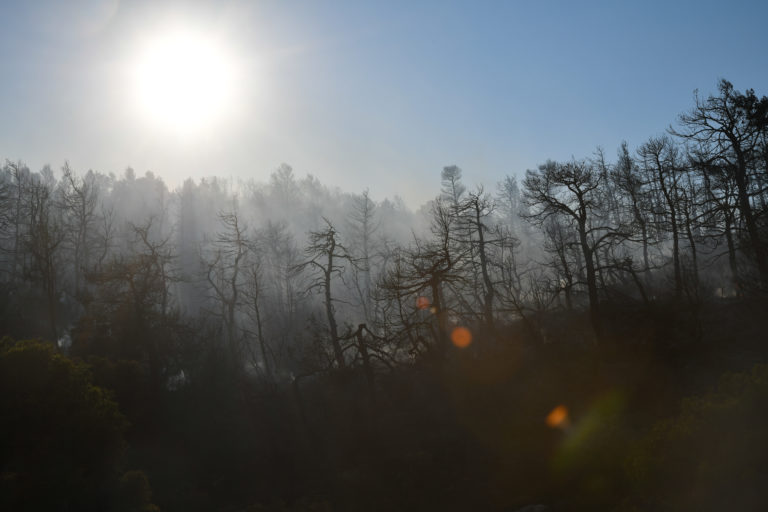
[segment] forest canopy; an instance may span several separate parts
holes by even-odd
[[[496,184],[470,186],[465,170],[453,164],[435,172],[436,197],[413,212],[399,198],[376,200],[375,191],[353,193],[331,188],[282,164],[265,183],[211,177],[170,190],[159,175],[127,169],[121,176],[71,168],[30,170],[22,161],[7,161],[0,172],[0,334],[31,341],[3,340],[0,352],[0,501],[19,509],[75,507],[92,510],[165,510],[336,510],[511,509],[541,502],[556,511],[610,506],[625,510],[724,506],[733,488],[745,509],[767,506],[765,496],[753,491],[767,452],[755,425],[764,425],[765,366],[764,327],[768,272],[768,98],[721,80],[715,95],[694,95],[692,107],[678,116],[662,135],[566,161],[546,161],[519,179],[512,173]],[[696,463],[692,456],[723,433],[734,448]],[[745,480],[735,483],[727,468],[745,468]],[[746,425],[751,446],[731,433]]]

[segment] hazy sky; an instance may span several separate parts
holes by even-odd
[[[310,172],[326,184],[357,192],[369,186],[375,199],[398,194],[414,207],[437,192],[441,167],[454,164],[463,168],[466,183],[493,185],[506,174],[519,174],[549,159],[589,156],[598,144],[612,157],[623,138],[633,147],[665,129],[678,113],[692,106],[692,91],[713,92],[720,77],[730,79],[737,89],[754,88],[759,95],[768,94],[768,2],[547,2],[454,2],[266,1],[156,2],[93,0],[82,2],[0,2],[0,158],[21,159],[35,170],[47,163],[58,169],[66,158],[77,171],[91,169],[119,174],[129,165],[139,173],[152,169],[174,187],[187,177],[219,176],[264,179],[283,161],[292,165],[299,176]],[[217,37],[237,71],[237,86],[226,117],[191,136],[181,136],[138,114],[132,75],[141,41],[179,26]]]

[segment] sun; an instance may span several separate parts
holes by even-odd
[[[138,106],[143,115],[157,126],[182,134],[188,134],[208,128],[220,121],[233,106],[235,71],[232,58],[224,46],[213,37],[187,30],[173,30],[148,39],[139,51],[134,67],[134,90]]]

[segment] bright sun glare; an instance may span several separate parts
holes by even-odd
[[[234,69],[231,57],[215,39],[201,34],[180,30],[164,34],[147,41],[141,50],[134,69],[135,83],[134,88],[142,113],[158,126],[182,134],[187,134],[205,129],[220,120],[233,105]]]

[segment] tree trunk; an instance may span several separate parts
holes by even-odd
[[[590,311],[590,319],[593,330],[598,343],[603,342],[603,334],[600,311],[596,272],[594,264],[593,251],[589,245],[586,230],[586,225],[584,221],[579,221],[579,234],[581,247],[585,262]]]
[[[332,345],[334,353],[334,357],[339,368],[345,368],[346,364],[338,334],[338,329],[334,314],[332,301],[331,288],[331,278],[333,270],[333,252],[335,245],[335,241],[331,241],[331,247],[328,253],[328,265],[324,273],[324,286],[326,313]]]
[[[375,382],[375,378],[372,366],[371,366],[369,354],[364,340],[363,333],[364,329],[366,329],[366,324],[359,324],[356,334],[358,345],[358,349],[361,355],[363,363],[363,368],[365,375],[371,402],[372,403],[376,402]]]
[[[747,230],[760,276],[761,284],[763,289],[768,289],[768,259],[759,234],[759,230],[750,205],[747,187],[747,173],[746,164],[743,154],[735,147],[738,165],[735,175],[738,193],[738,199],[739,209],[744,219]]]
[[[481,269],[485,290],[483,306],[485,321],[492,338],[495,338],[496,332],[493,311],[493,303],[495,295],[495,290],[489,274],[487,257],[485,247],[485,240],[480,215],[480,209],[477,200],[475,203],[475,213],[478,236],[478,250],[480,259]]]

